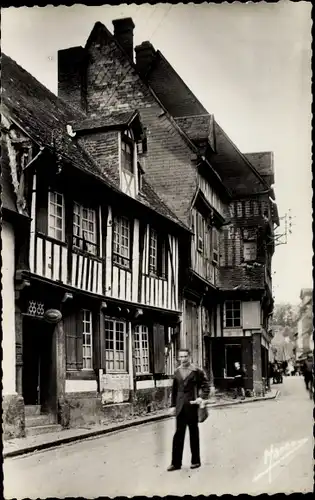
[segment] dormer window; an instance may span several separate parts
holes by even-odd
[[[133,173],[133,146],[129,141],[127,142],[123,137],[122,142],[122,168],[127,171],[131,173]]]
[[[138,187],[138,191],[141,191],[142,189],[142,180],[144,173],[143,169],[142,168],[138,162],[137,169],[137,173]]]
[[[123,192],[132,197],[135,197],[136,193],[136,181],[137,181],[135,169],[136,162],[135,160],[136,150],[135,146],[134,137],[132,130],[127,129],[121,136],[121,188]]]

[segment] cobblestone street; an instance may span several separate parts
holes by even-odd
[[[191,470],[188,436],[185,445],[183,469],[168,474],[166,469],[170,462],[171,443],[175,423],[173,419],[152,423],[93,439],[18,458],[9,458],[4,460],[5,488],[5,498],[38,498],[76,496],[91,498],[100,496],[137,495],[203,495],[228,493],[237,494],[244,492],[250,494],[288,492],[311,492],[313,487],[313,471],[312,402],[305,391],[303,379],[299,377],[287,377],[279,388],[281,392],[280,398],[272,401],[259,402],[212,410],[208,420],[200,425],[202,464],[201,469]]]

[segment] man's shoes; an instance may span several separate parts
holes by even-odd
[[[170,465],[167,469],[167,471],[173,471],[181,469],[180,465],[179,467],[172,465]]]
[[[191,464],[191,467],[189,468],[194,469],[199,468],[201,465],[201,463],[197,463],[195,464]]]

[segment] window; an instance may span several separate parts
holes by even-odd
[[[257,257],[257,229],[255,228],[245,228],[247,229],[243,229],[243,260],[246,262],[255,261]]]
[[[74,204],[73,221],[73,246],[95,255],[97,254],[96,231],[96,211],[82,206],[75,202]]]
[[[55,192],[49,192],[48,215],[48,236],[56,239],[62,241],[64,240],[64,202],[63,195],[59,193]]]
[[[167,254],[168,256],[166,240],[167,236],[162,235],[152,228],[150,229],[149,248],[149,274],[151,274],[165,278],[167,274]]]
[[[82,315],[83,328],[83,338],[82,342],[83,354],[83,369],[87,370],[91,370],[93,368],[92,361],[92,315],[91,311],[87,310],[82,310],[83,316]]]
[[[234,377],[234,364],[235,362],[239,362],[242,367],[241,358],[241,345],[239,344],[227,344],[225,347],[225,377]]]
[[[254,241],[244,241],[243,246],[243,258],[245,262],[252,262],[256,260],[257,256],[257,243]]]
[[[113,225],[113,261],[116,263],[128,268],[130,267],[130,222],[127,218],[123,217],[115,217]]]
[[[149,335],[147,326],[138,325],[135,329],[134,338],[135,367],[136,374],[150,373],[149,366]]]
[[[241,327],[241,301],[226,301],[225,304],[225,327],[229,328],[230,327]]]
[[[198,212],[196,212],[196,219],[197,235],[196,233],[197,239],[197,249],[199,252],[203,252],[204,246],[204,221],[202,215]]]
[[[155,273],[156,275],[157,271],[157,255],[158,249],[157,247],[158,243],[157,238],[157,234],[155,230],[151,229],[150,233],[149,254],[149,272]]]
[[[142,189],[142,180],[144,173],[141,167],[140,166],[139,164],[137,168],[138,182],[138,190],[141,191]]]
[[[256,216],[258,216],[260,212],[260,208],[259,203],[257,200],[253,200],[252,202],[253,204],[253,214]]]
[[[126,170],[131,173],[134,173],[134,167],[133,162],[134,156],[133,152],[134,148],[133,137],[131,130],[127,130],[122,137],[121,148],[121,161],[122,169]]]
[[[219,236],[218,231],[216,227],[213,227],[212,230],[212,259],[214,263],[218,263],[219,257]]]
[[[116,320],[105,320],[105,357],[106,369],[109,371],[126,372],[126,323],[122,321]]]
[[[237,217],[242,217],[243,215],[243,206],[242,202],[238,202],[237,201],[236,206]]]

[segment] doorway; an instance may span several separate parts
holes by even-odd
[[[24,318],[23,323],[23,361],[22,384],[24,403],[26,405],[40,405],[43,412],[48,411],[50,404],[50,390],[52,371],[52,343],[54,326],[42,320],[34,318]]]

